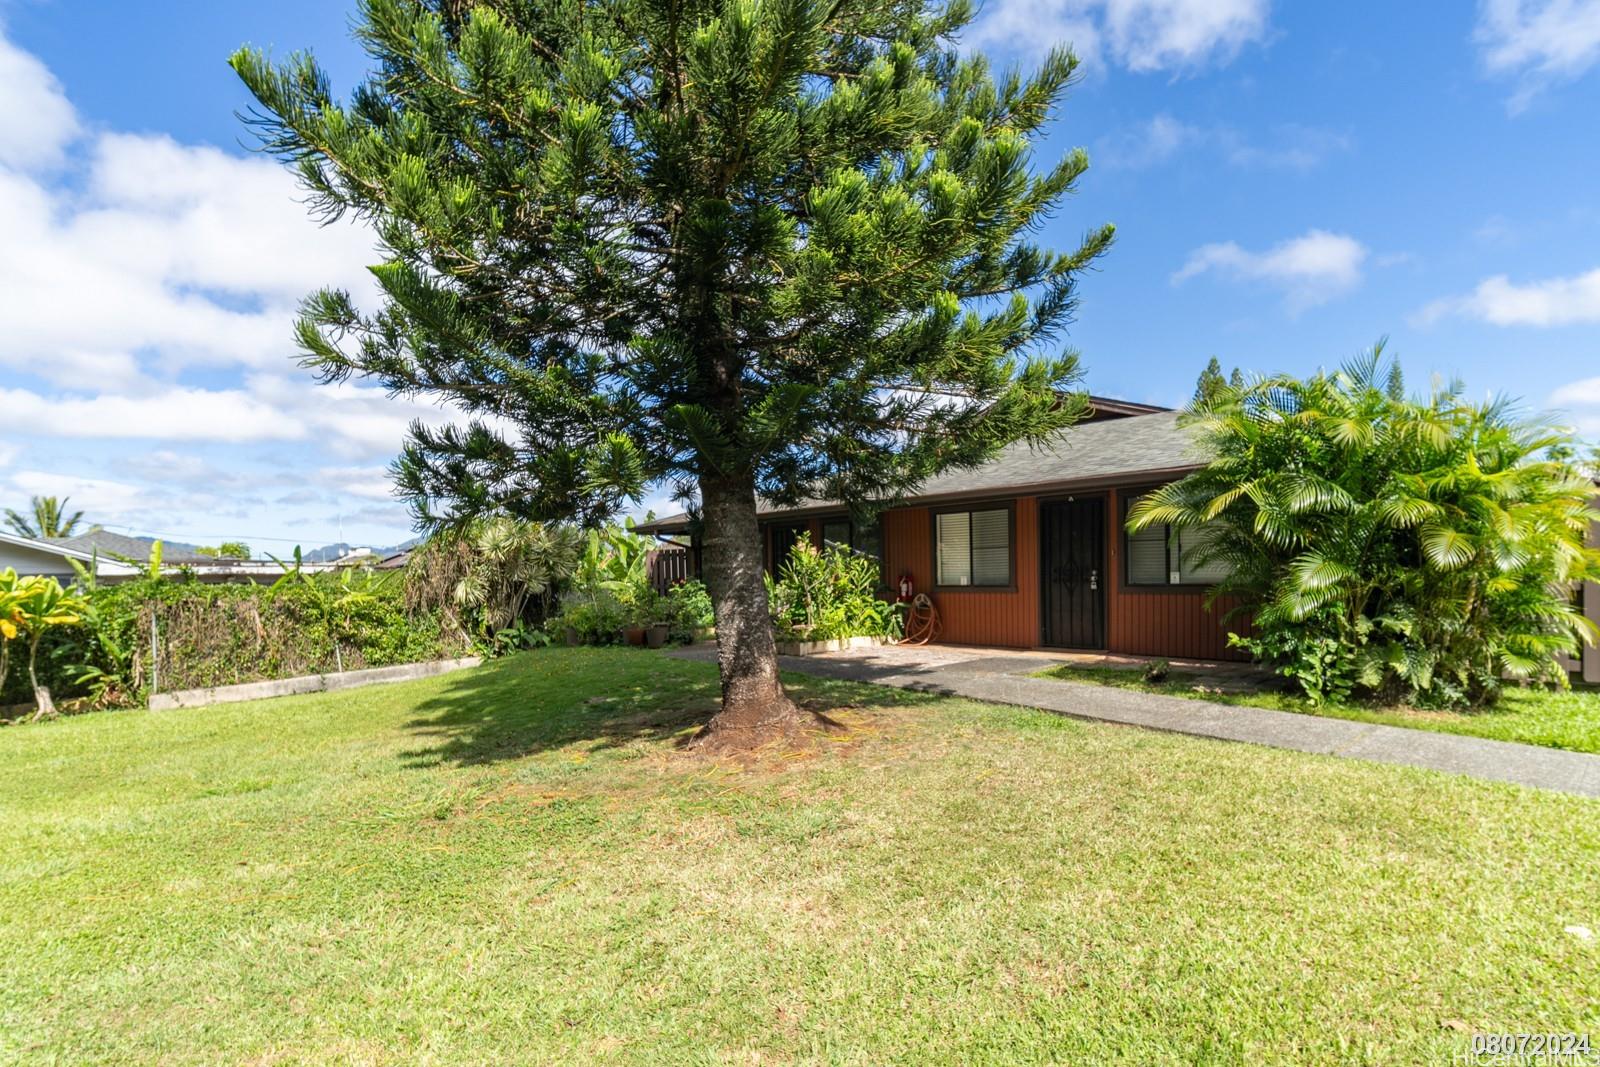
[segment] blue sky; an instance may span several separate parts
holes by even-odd
[[[1094,392],[1179,405],[1209,355],[1246,370],[1303,372],[1339,362],[1385,335],[1419,389],[1434,375],[1462,376],[1473,393],[1507,393],[1600,435],[1600,0],[1495,0],[1482,4],[1291,4],[1249,0],[991,0],[969,39],[1003,62],[1024,62],[1057,39],[1075,42],[1085,70],[1041,154],[1087,146],[1094,166],[1054,224],[1062,245],[1103,220],[1118,224],[1118,245],[1085,282],[1073,336]],[[339,2],[117,2],[0,0],[0,259],[0,505],[20,505],[31,492],[67,493],[107,525],[195,541],[244,539],[264,550],[336,540],[389,544],[408,535],[405,510],[389,498],[384,471],[410,418],[446,419],[436,407],[392,401],[370,387],[321,388],[294,367],[288,328],[296,298],[323,283],[364,289],[370,242],[353,228],[316,229],[304,218],[288,176],[244,151],[235,111],[247,103],[224,59],[239,43],[315,51],[344,90],[364,69]]]

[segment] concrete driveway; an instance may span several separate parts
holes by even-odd
[[[1116,723],[1216,739],[1463,774],[1475,778],[1600,797],[1600,756],[1486,739],[1212,702],[1031,676],[1056,664],[1119,666],[1137,665],[1137,658],[973,648],[947,645],[917,646],[898,645],[779,659],[784,670],[1034,708],[1089,720]],[[1247,665],[1173,662],[1173,669],[1202,671],[1221,688],[1260,686],[1263,673]],[[715,661],[715,647],[707,645],[675,650],[673,656]]]

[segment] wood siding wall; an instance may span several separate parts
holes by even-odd
[[[1248,656],[1227,646],[1227,632],[1245,625],[1241,619],[1227,625],[1221,620],[1238,602],[1230,598],[1219,600],[1214,609],[1206,606],[1207,590],[1202,587],[1169,588],[1127,586],[1124,581],[1124,540],[1121,527],[1126,490],[1112,490],[1110,511],[1113,534],[1110,541],[1111,583],[1108,607],[1108,647],[1112,651],[1138,655],[1221,660],[1245,660]]]
[[[882,519],[886,579],[892,586],[902,573],[910,573],[918,591],[931,594],[943,622],[943,642],[1021,648],[1040,647],[1041,637],[1038,497],[1016,498],[1014,586],[1006,590],[934,588],[931,513],[925,506],[886,511]],[[1227,647],[1227,631],[1243,624],[1224,625],[1221,618],[1233,604],[1221,601],[1214,610],[1206,608],[1204,588],[1128,588],[1123,581],[1122,495],[1114,490],[1106,494],[1108,572],[1106,578],[1106,650],[1126,654],[1202,659],[1246,659],[1244,655]]]
[[[931,594],[939,611],[943,626],[942,642],[1027,648],[1038,645],[1040,616],[1038,569],[1038,515],[1035,497],[1018,498],[1014,515],[1014,583],[1011,589],[938,589],[934,587],[931,515],[925,506],[886,511],[882,518],[886,577],[892,586],[902,573],[911,573],[917,591]],[[992,500],[983,506],[994,507]]]

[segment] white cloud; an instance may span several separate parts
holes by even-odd
[[[1516,284],[1505,275],[1494,276],[1481,281],[1470,294],[1433,301],[1412,318],[1423,325],[1451,315],[1475,319],[1499,326],[1534,326],[1543,327],[1600,323],[1600,267],[1584,274]]]
[[[291,333],[297,301],[317,285],[343,286],[364,297],[373,290],[364,265],[375,260],[371,236],[352,225],[318,226],[308,215],[286,170],[264,159],[237,159],[210,147],[183,146],[164,137],[102,134],[89,145],[82,194],[44,186],[34,177],[0,172],[0,231],[7,234],[7,254],[0,263],[0,362],[66,384],[97,380],[108,386],[125,385],[153,353],[166,371],[189,365],[283,367],[296,356]]]
[[[1575,79],[1600,62],[1600,0],[1483,0],[1474,37],[1481,50],[1483,63],[1490,73],[1516,78],[1517,87],[1507,106],[1514,114],[1524,109],[1534,96],[1556,82]]]
[[[1368,250],[1351,236],[1313,229],[1304,235],[1283,242],[1263,252],[1251,252],[1232,242],[1209,244],[1195,250],[1182,268],[1171,277],[1175,284],[1207,272],[1215,271],[1239,279],[1264,282],[1282,290],[1291,312],[1325,302],[1359,285]]]
[[[306,427],[282,419],[278,411],[241,390],[204,390],[177,387],[142,395],[115,394],[47,396],[23,389],[0,389],[0,408],[6,411],[8,424],[18,432],[61,438],[105,438],[235,442],[302,439]]]
[[[1600,377],[1591,377],[1566,384],[1555,390],[1550,396],[1550,405],[1570,412],[1574,416],[1575,430],[1588,437],[1600,439]]]
[[[394,483],[388,468],[383,466],[362,466],[358,467],[324,467],[317,472],[317,482],[339,492],[368,499],[395,502]]]
[[[79,133],[80,125],[75,112],[54,75],[35,57],[19,49],[0,33],[0,88],[4,89],[5,104],[0,107],[0,166],[20,169],[52,166],[59,162],[65,148]]]
[[[1070,44],[1087,63],[1113,62],[1139,72],[1177,71],[1230,62],[1246,44],[1262,42],[1267,35],[1270,0],[994,0],[971,31],[970,40],[975,45],[1025,53],[1040,53],[1057,44]]]
[[[1600,407],[1600,377],[1593,377],[1564,385],[1556,390],[1551,397],[1551,403],[1559,405],[1575,405]]]
[[[1166,163],[1182,154],[1205,154],[1217,156],[1238,168],[1309,170],[1337,152],[1349,149],[1350,137],[1325,129],[1284,123],[1272,129],[1263,140],[1251,140],[1232,127],[1189,124],[1163,112],[1121,134],[1099,142],[1094,158],[1115,168],[1138,169]]]
[[[1131,129],[1099,142],[1093,159],[1114,168],[1141,169],[1165,163],[1183,153],[1203,148],[1207,133],[1202,127],[1183,122],[1168,114],[1159,114]]]
[[[52,471],[26,469],[14,473],[0,485],[11,496],[22,500],[34,495],[51,495],[70,498],[73,510],[83,510],[89,521],[115,527],[169,529],[174,519],[186,513],[202,513],[210,519],[245,517],[258,501],[234,494],[222,495],[202,490],[186,490],[140,484],[58,470]]]
[[[61,473],[24,470],[11,475],[10,482],[20,493],[30,495],[53,495],[70,498],[73,507],[100,517],[117,518],[147,507],[150,501],[150,492],[146,488],[128,483]]]
[[[60,439],[100,439],[228,443],[313,441],[344,457],[362,459],[395,454],[414,419],[437,427],[454,420],[452,410],[424,398],[405,400],[390,398],[383,389],[347,384],[319,387],[303,376],[249,375],[238,389],[208,389],[155,385],[142,390],[95,394],[63,393],[47,395],[24,389],[0,389],[0,408],[6,412],[8,430]]]

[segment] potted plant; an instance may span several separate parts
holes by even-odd
[[[635,595],[626,607],[625,620],[622,630],[623,639],[627,645],[634,647],[644,647],[646,640],[648,614],[641,595],[635,590]]]
[[[668,642],[671,632],[671,624],[658,614],[656,619],[646,629],[646,642],[649,648],[656,649],[662,648]]]

